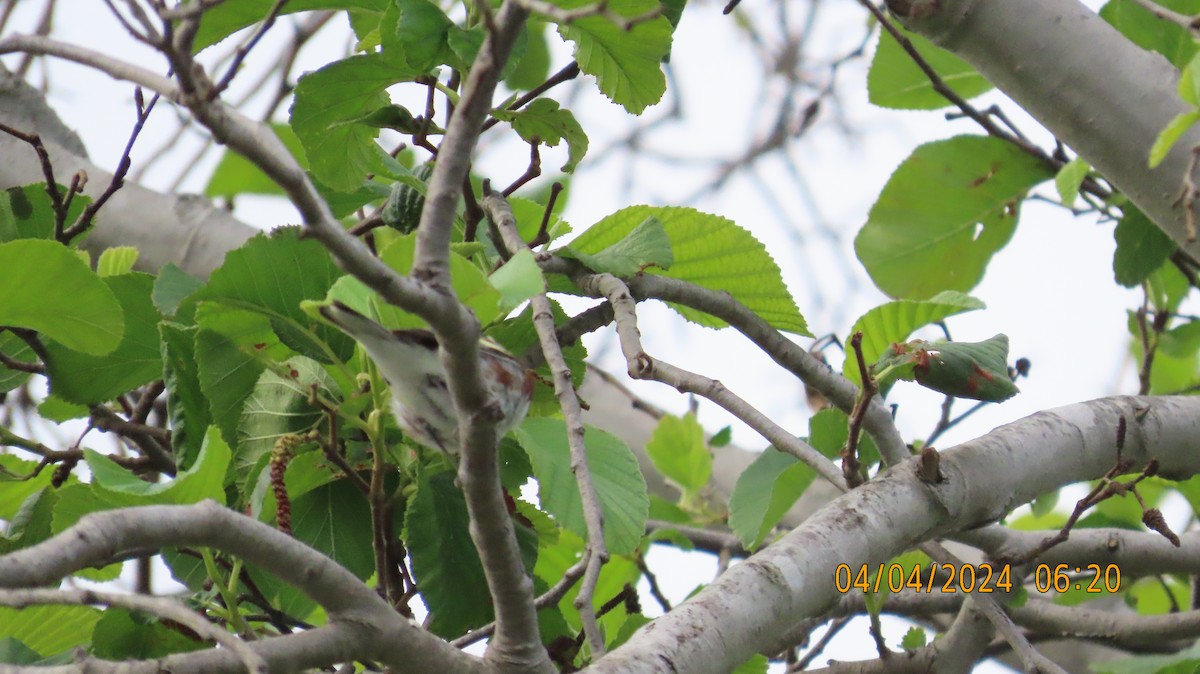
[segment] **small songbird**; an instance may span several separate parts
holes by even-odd
[[[458,436],[458,421],[448,388],[445,372],[438,353],[439,344],[433,332],[421,329],[389,330],[340,302],[320,307],[321,314],[329,321],[356,339],[364,348],[390,386],[394,414],[397,424],[405,433],[426,446],[456,457],[462,451]],[[502,436],[521,422],[528,411],[535,383],[535,375],[507,352],[486,342],[480,343],[481,373],[484,385],[500,413],[496,427],[497,436]]]

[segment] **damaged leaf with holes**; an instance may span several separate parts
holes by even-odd
[[[871,369],[881,389],[885,389],[898,379],[914,381],[927,388],[950,396],[992,402],[1001,402],[1020,392],[1010,377],[1007,363],[1008,353],[1008,337],[1002,333],[981,342],[934,342],[915,340],[904,343],[893,343]]]

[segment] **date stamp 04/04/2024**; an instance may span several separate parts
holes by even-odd
[[[834,588],[842,594],[855,590],[876,593],[882,591],[896,593],[906,590],[928,593],[1012,592],[1014,586],[1009,565],[976,565],[931,562],[919,565],[904,565],[896,563],[884,563],[876,566],[840,564],[834,569]],[[1034,568],[1032,575],[1034,589],[1040,593],[1077,591],[1087,593],[1117,593],[1121,587],[1121,570],[1116,564],[1092,564],[1084,566],[1038,564]]]

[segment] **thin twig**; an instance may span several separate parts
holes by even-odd
[[[531,298],[534,325],[554,383],[554,389],[563,413],[571,459],[571,469],[578,485],[588,537],[588,547],[591,552],[578,594],[573,604],[579,611],[593,659],[599,659],[605,652],[604,638],[599,629],[593,601],[597,581],[602,567],[609,555],[605,541],[602,504],[589,470],[581,405],[573,387],[571,370],[564,357],[556,337],[552,306],[544,291]],[[492,192],[484,196],[483,207],[489,218],[500,234],[503,243],[511,255],[528,248],[520,236],[511,208],[502,196]]]

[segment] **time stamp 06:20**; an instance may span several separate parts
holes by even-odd
[[[835,568],[834,582],[837,592],[846,593],[854,590],[877,593],[883,590],[894,593],[907,589],[914,592],[969,593],[1012,592],[1014,586],[1010,566],[972,565],[931,562],[927,565],[880,564],[874,569],[867,564],[856,565],[840,564]],[[1035,566],[1033,574],[1033,588],[1040,593],[1056,592],[1061,594],[1073,590],[1088,593],[1117,593],[1121,586],[1121,573],[1118,565],[1093,563],[1082,567],[1063,564],[1054,565],[1040,564]]]

